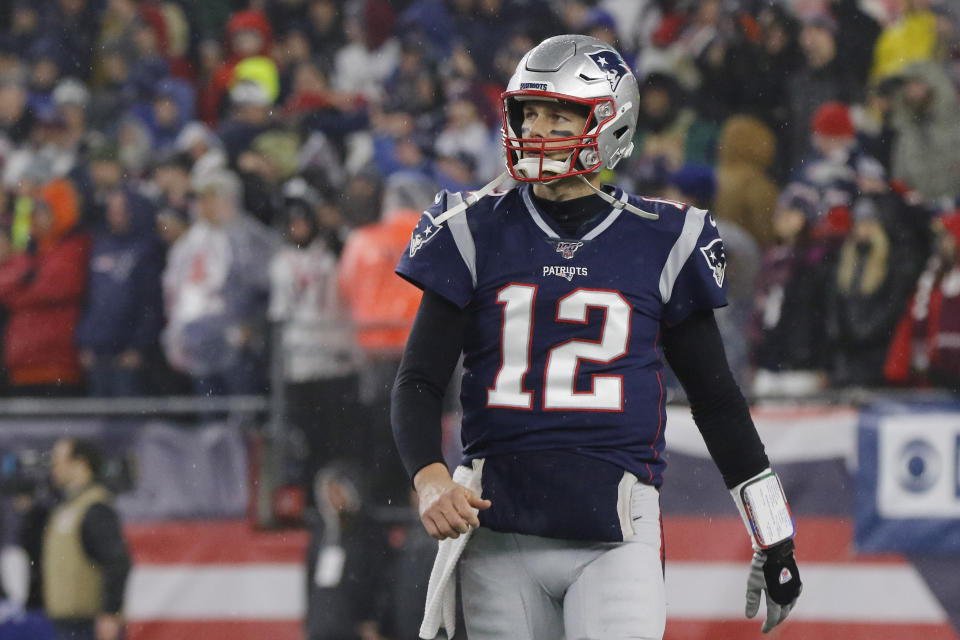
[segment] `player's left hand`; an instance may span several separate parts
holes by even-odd
[[[792,540],[787,540],[765,550],[755,552],[752,560],[747,586],[745,615],[749,618],[755,617],[759,609],[761,591],[765,591],[767,616],[762,626],[762,632],[767,633],[787,618],[802,591],[802,585],[794,556],[794,544]]]

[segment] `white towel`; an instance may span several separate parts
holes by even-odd
[[[448,638],[453,638],[456,626],[456,582],[452,579],[458,561],[475,528],[470,527],[467,532],[455,539],[449,538],[439,541],[437,555],[434,562],[428,584],[424,616],[420,628],[419,637],[426,640],[435,638],[441,628],[445,629]],[[477,496],[481,496],[481,476],[484,459],[473,459],[472,467],[458,466],[453,475],[453,480],[469,489]]]

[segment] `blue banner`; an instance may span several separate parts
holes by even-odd
[[[854,543],[861,552],[960,553],[960,408],[954,403],[884,403],[872,406],[861,413],[858,429],[858,460]]]

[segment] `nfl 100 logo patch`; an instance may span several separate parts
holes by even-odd
[[[584,243],[579,241],[561,241],[557,242],[556,251],[561,254],[564,259],[572,259],[579,248],[583,246]]]

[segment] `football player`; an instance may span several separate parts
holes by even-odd
[[[746,616],[755,616],[765,591],[767,633],[787,616],[802,590],[793,551],[794,524],[777,475],[772,471],[743,397],[729,369],[712,309],[726,304],[724,247],[709,213],[678,202],[637,196],[599,182],[598,174],[631,154],[639,101],[637,80],[618,53],[600,40],[576,34],[547,38],[524,56],[501,99],[507,172],[473,195],[441,192],[417,226],[396,272],[425,290],[393,391],[392,422],[397,445],[418,494],[421,523],[441,543],[429,587],[421,637],[433,638],[443,626],[452,637],[455,613],[451,575],[458,569],[467,631],[471,640],[662,638],[666,618],[659,496],[664,466],[665,395],[661,372],[664,355],[685,388],[695,420],[747,526],[754,550],[747,588]],[[462,353],[463,461],[452,477],[443,463],[440,424],[442,395]],[[497,183],[509,175],[521,186],[492,194]]]

